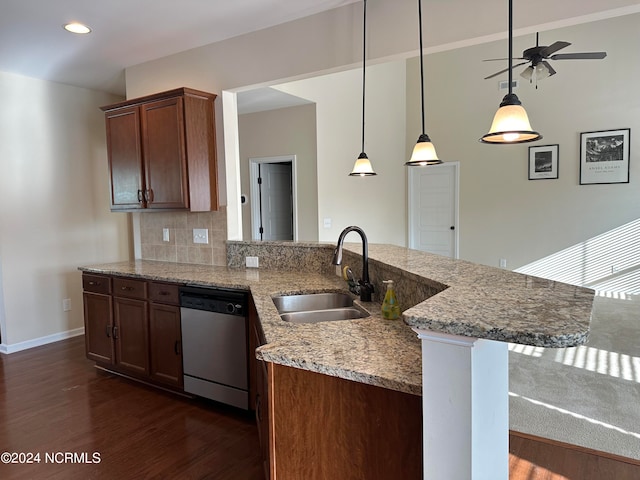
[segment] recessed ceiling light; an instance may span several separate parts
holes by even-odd
[[[72,22],[64,25],[64,29],[70,32],[78,34],[86,34],[91,32],[91,29],[85,25],[76,22]]]

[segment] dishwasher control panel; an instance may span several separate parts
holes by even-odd
[[[192,309],[239,316],[244,316],[246,312],[247,296],[246,292],[236,290],[208,288],[194,287],[182,287],[180,290],[180,306],[184,308]]]

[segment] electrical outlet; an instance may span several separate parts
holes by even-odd
[[[165,242],[169,242],[170,240],[169,228],[163,228],[163,241]]]
[[[65,299],[63,299],[62,303],[63,311],[70,311],[71,309],[71,299],[67,298]]]
[[[208,234],[208,229],[193,229],[193,243],[198,244],[207,244],[209,243]]]
[[[507,259],[501,258],[499,262],[500,268],[507,268]]]
[[[246,258],[245,256],[246,267],[249,268],[258,268],[259,266],[259,262],[258,257],[252,256],[247,256]]]

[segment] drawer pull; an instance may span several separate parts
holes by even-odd
[[[122,285],[121,290],[126,291],[133,291],[134,289],[133,287],[129,286],[123,286]]]
[[[165,291],[161,291],[160,290],[159,295],[163,296],[167,296],[171,294],[171,292]]]
[[[100,282],[90,281],[87,283],[91,286],[100,286]]]

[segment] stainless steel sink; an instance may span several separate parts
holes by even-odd
[[[328,293],[322,293],[278,296],[273,298],[274,304],[280,313],[295,312],[315,310],[322,310],[347,307],[353,307],[353,299],[349,294],[337,292],[332,292]]]
[[[348,320],[367,317],[368,314],[354,307],[348,307],[346,308],[339,308],[322,310],[300,311],[281,314],[282,320],[293,323],[314,323],[328,321]]]
[[[368,313],[354,304],[351,296],[346,293],[333,292],[329,293],[304,294],[296,295],[286,295],[273,297],[274,303],[283,321],[294,323],[314,323],[328,321],[348,320],[367,317]]]

